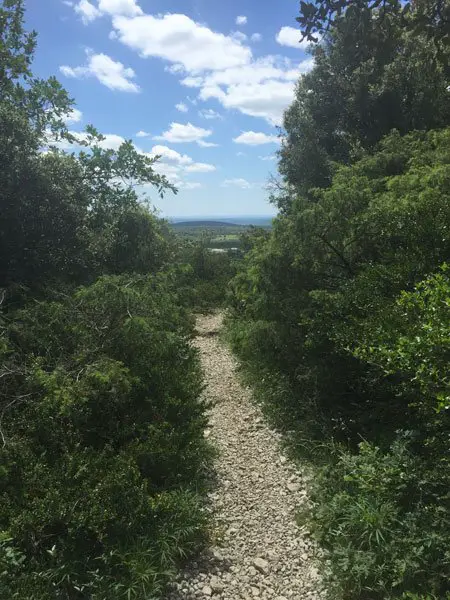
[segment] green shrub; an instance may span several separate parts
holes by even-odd
[[[199,359],[190,342],[192,322],[178,300],[171,278],[163,274],[151,277],[106,277],[62,300],[37,303],[20,310],[3,330],[3,381],[7,381],[1,393],[4,410],[1,430],[5,441],[0,457],[0,528],[3,536],[1,561],[7,565],[0,584],[19,597],[40,600],[57,597],[78,598],[146,598],[156,596],[179,559],[191,553],[203,541],[205,518],[200,497],[209,451],[203,436],[205,405],[199,398],[202,387]]]
[[[287,211],[276,219],[270,238],[254,242],[231,286],[228,337],[274,421],[288,432],[293,451],[328,462],[336,447],[344,449],[339,459],[323,472],[318,486],[314,528],[328,550],[336,588],[346,600],[400,599],[404,593],[443,598],[449,587],[450,524],[447,516],[450,463],[448,458],[449,404],[449,321],[450,288],[447,267],[442,265],[449,255],[449,129],[400,136],[395,132],[383,140],[376,151],[349,166],[337,168],[331,187],[310,192],[314,200],[294,196]]]
[[[401,595],[409,590],[431,597],[444,598],[449,586],[450,560],[450,521],[447,509],[450,479],[448,458],[435,459],[438,454],[428,460],[416,454],[414,434],[403,433],[387,453],[366,442],[361,443],[357,456],[343,451],[337,460],[323,470],[317,485],[317,503],[313,516],[314,530],[319,540],[328,550],[335,583],[344,598],[388,599],[418,597],[413,595]]]
[[[194,309],[200,311],[206,311],[224,306],[227,290],[230,279],[235,275],[238,259],[230,252],[214,252],[209,246],[209,242],[207,238],[197,241],[191,241],[180,243],[179,254],[179,260],[190,267],[189,287],[191,288],[191,302]]]
[[[355,339],[354,355],[381,368],[386,375],[399,375],[403,376],[402,389],[403,395],[408,397],[418,396],[416,402],[424,411],[431,410],[441,411],[450,409],[450,378],[448,366],[450,362],[450,285],[449,266],[444,264],[439,272],[419,283],[414,291],[402,293],[388,316],[384,314],[374,315]]]

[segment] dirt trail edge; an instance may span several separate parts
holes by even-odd
[[[217,335],[223,318],[217,314],[199,317],[197,324],[198,336],[194,342],[200,353],[207,384],[205,395],[215,404],[210,413],[210,428],[205,432],[216,444],[220,453],[217,463],[218,487],[210,494],[215,516],[214,530],[216,534],[215,545],[207,550],[196,562],[191,563],[182,574],[167,597],[172,600],[184,600],[213,597],[225,600],[247,600],[257,598],[275,600],[298,599],[323,600],[325,596],[314,556],[317,552],[306,528],[299,528],[295,521],[295,510],[307,500],[305,477],[282,453],[279,435],[267,426],[258,407],[251,401],[251,392],[241,385],[236,374],[236,361],[227,348],[220,344]]]

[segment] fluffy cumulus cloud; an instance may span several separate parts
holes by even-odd
[[[154,137],[155,140],[160,140],[172,143],[182,143],[199,142],[203,141],[212,134],[212,130],[206,129],[192,125],[191,123],[183,124],[172,122],[168,130],[159,135]]]
[[[142,14],[140,7],[136,4],[135,0],[100,0],[95,4],[87,0],[80,0],[77,2],[65,2],[65,5],[72,6],[76,14],[81,18],[82,22],[86,25],[104,15],[117,16],[121,15],[130,17]]]
[[[79,2],[73,5],[74,10],[76,14],[80,17],[83,23],[87,25],[102,15],[96,6],[92,4],[87,0],[80,0]]]
[[[196,162],[189,156],[178,152],[164,145],[155,145],[147,155],[152,157],[159,156],[159,161],[154,165],[154,169],[159,173],[164,175],[169,179],[171,183],[180,188],[187,189],[194,189],[202,186],[200,183],[186,180],[184,176],[194,173],[206,173],[216,171],[215,165],[204,163]]]
[[[281,45],[295,48],[304,50],[309,47],[310,43],[306,39],[300,42],[302,38],[302,34],[298,29],[288,26],[284,26],[279,31],[276,36],[276,41]]]
[[[218,102],[225,108],[263,119],[271,125],[281,125],[284,111],[293,100],[295,83],[301,74],[313,68],[313,58],[295,60],[269,55],[255,59],[243,32],[235,32],[228,35],[215,31],[184,14],[145,14],[135,0],[94,0],[88,3],[95,9],[85,7],[86,19],[96,18],[97,12],[111,17],[114,38],[143,57],[156,57],[166,61],[166,70],[180,79],[181,84],[198,91],[195,100],[202,102],[211,99]],[[304,49],[308,43],[300,44],[301,33],[293,27],[282,27],[275,38],[281,44]],[[115,72],[116,90],[137,91],[137,86],[132,80],[135,73],[116,62],[121,67]],[[206,148],[213,144],[204,138],[186,140],[170,130],[159,137],[167,142],[195,141]],[[94,74],[91,63],[86,67],[62,67],[68,76],[84,76]],[[247,24],[247,19],[243,14],[235,19],[238,26]],[[249,39],[254,42],[262,40],[260,33],[254,33]]]
[[[189,73],[198,73],[208,70],[224,69],[248,63],[251,58],[251,51],[237,40],[197,23],[184,14],[168,14],[164,15],[143,15],[132,17],[118,16],[113,18],[113,24],[117,38],[124,44],[135,50],[143,57],[158,57],[180,66]]]
[[[176,104],[175,108],[180,112],[184,113],[188,112],[188,107],[185,103],[181,102],[177,104]]]
[[[69,134],[74,138],[74,142],[72,143],[65,139],[59,140],[55,142],[52,135],[47,138],[48,144],[56,147],[62,150],[70,152],[74,152],[82,148],[82,142],[86,141],[87,137],[87,133],[69,130]],[[104,139],[96,144],[101,148],[117,150],[125,140],[123,137],[116,134],[103,134]]]
[[[113,16],[118,15],[122,15],[126,16],[131,17],[142,14],[142,10],[137,4],[135,0],[98,0],[98,8],[101,13],[108,14]]]
[[[121,62],[115,61],[106,54],[90,54],[88,56],[88,61],[87,65],[83,66],[72,67],[64,65],[60,67],[61,73],[66,76],[75,78],[92,77],[96,78],[100,83],[112,90],[137,93],[139,90],[139,86],[131,80],[136,76],[133,69],[124,66]]]
[[[162,145],[155,145],[149,154],[152,156],[160,156],[163,162],[173,163],[179,165],[189,165],[193,163],[192,158],[185,154],[178,153],[178,152],[166,146]]]
[[[198,182],[189,181],[186,177],[193,173],[199,174],[212,172],[216,170],[215,165],[207,163],[196,162],[189,156],[178,152],[164,145],[154,145],[148,155],[151,156],[159,156],[159,160],[154,167],[157,172],[166,176],[170,182],[181,189],[194,189],[203,186]]]
[[[193,182],[188,179],[191,173],[200,174],[209,173],[216,170],[216,166],[212,164],[200,162],[195,162],[190,156],[180,153],[175,150],[164,145],[154,145],[149,152],[144,150],[138,146],[135,147],[137,151],[151,158],[158,157],[158,161],[153,166],[154,170],[158,173],[167,177],[171,183],[177,187],[185,189],[194,189],[203,186],[198,182]],[[69,131],[74,139],[73,144],[65,140],[54,141],[50,134],[47,143],[67,152],[78,152],[82,147],[81,143],[86,140],[87,134],[83,132]],[[98,146],[104,149],[109,149],[118,150],[121,145],[126,140],[122,136],[115,134],[108,133],[103,135],[104,139],[100,142],[98,142]],[[149,134],[142,132],[146,138]]]
[[[203,76],[189,76],[182,79],[181,83],[188,87],[199,89],[199,96],[201,100],[216,99],[227,109],[235,109],[250,116],[261,117],[272,125],[281,125],[283,112],[293,100],[295,83],[301,74],[310,70],[314,66],[311,58],[295,63],[288,59],[269,55],[246,64],[208,73]]]
[[[218,144],[210,142],[208,142],[204,140],[200,140],[197,142],[199,146],[206,148],[211,147],[217,147],[218,145]]]
[[[274,135],[268,135],[261,132],[248,131],[240,133],[240,135],[233,139],[233,142],[240,144],[255,146],[261,145],[269,143],[279,143],[280,141],[278,137]]]
[[[231,37],[236,40],[240,42],[243,42],[247,40],[247,35],[244,33],[240,31],[236,31],[231,33]]]
[[[80,110],[76,108],[72,108],[68,113],[62,116],[62,120],[68,125],[81,122],[82,120],[83,115],[81,111]]]

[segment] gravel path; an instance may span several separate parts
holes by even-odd
[[[306,475],[299,472],[283,454],[280,445],[280,436],[266,425],[258,407],[252,402],[250,391],[241,385],[235,373],[236,363],[229,351],[220,343],[216,335],[221,328],[221,314],[199,317],[197,324],[198,336],[195,342],[200,351],[207,384],[205,394],[214,404],[210,414],[210,428],[205,432],[216,444],[220,453],[217,463],[218,485],[210,495],[215,519],[213,547],[209,548],[197,561],[190,564],[180,576],[168,598],[172,600],[202,599],[212,597],[224,600],[248,600],[256,598],[275,600],[299,599],[321,600],[325,597],[315,559],[316,550],[306,528],[299,528],[295,522],[295,510],[307,501]]]

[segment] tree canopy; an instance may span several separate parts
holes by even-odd
[[[297,19],[303,36],[312,41],[317,41],[318,37],[330,30],[344,13],[358,12],[362,9],[369,11],[379,24],[383,24],[384,19],[393,14],[403,27],[417,34],[424,33],[428,38],[432,38],[437,44],[443,47],[450,42],[450,3],[446,0],[417,0],[413,2],[401,2],[397,0],[321,0],[317,2],[302,1],[300,3],[300,15]]]
[[[433,44],[423,35],[415,35],[403,29],[395,17],[388,14],[381,25],[376,23],[366,9],[356,9],[341,17],[320,45],[313,48],[315,67],[298,81],[294,101],[286,112],[284,120],[285,139],[280,152],[279,169],[285,184],[292,186],[302,194],[308,194],[311,188],[329,186],[335,164],[348,164],[362,156],[363,152],[374,148],[381,138],[394,129],[403,134],[413,130],[425,130],[444,126],[450,122],[450,97],[447,79],[442,64],[433,60],[434,53]],[[284,209],[283,193],[277,203]],[[448,48],[445,55],[450,60]]]

